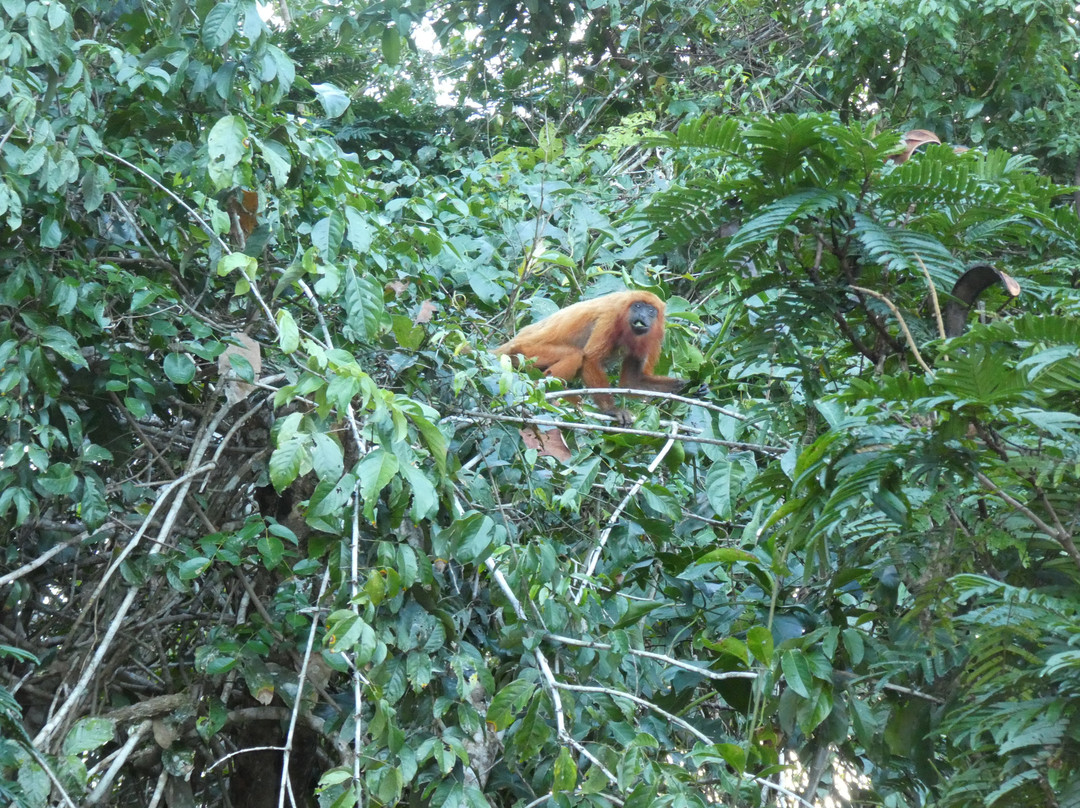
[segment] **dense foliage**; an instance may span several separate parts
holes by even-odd
[[[1061,3],[901,4],[864,0],[778,11],[761,4],[591,3],[401,4],[0,0],[0,422],[0,800],[17,806],[686,805],[1020,806],[1080,804],[1078,473],[1080,466],[1080,223],[1068,185],[1080,145],[1062,122],[1075,119],[1077,25]],[[570,302],[632,286],[667,299],[668,334],[660,370],[692,380],[688,396],[628,400],[638,420],[629,430],[559,397],[560,386],[486,351],[515,329]],[[931,145],[900,161],[901,131],[916,125],[976,148]]]

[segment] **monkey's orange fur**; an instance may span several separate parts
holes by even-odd
[[[676,392],[686,384],[683,380],[650,373],[659,357],[664,336],[665,303],[649,292],[628,291],[610,294],[568,306],[539,322],[522,329],[517,336],[495,349],[496,353],[514,356],[520,354],[534,361],[548,375],[570,381],[579,375],[588,387],[610,387],[607,365],[622,357],[622,367],[618,386],[664,392]],[[612,395],[596,394],[596,403],[602,410],[615,413],[621,421],[629,421],[629,414],[615,408]]]

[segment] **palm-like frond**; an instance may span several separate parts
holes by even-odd
[[[774,239],[782,232],[790,228],[794,232],[798,232],[798,228],[793,226],[800,220],[830,211],[853,208],[855,200],[845,193],[823,188],[809,188],[781,198],[761,208],[753,218],[743,223],[726,247],[726,256],[734,258],[744,256],[758,246]]]
[[[870,262],[886,268],[915,276],[922,274],[918,262],[921,259],[935,281],[949,289],[962,271],[962,267],[956,258],[933,236],[900,228],[884,226],[868,215],[856,214],[854,218],[855,235]]]
[[[742,123],[735,117],[725,117],[705,116],[682,124],[673,132],[650,135],[643,139],[643,144],[650,147],[663,148],[692,153],[695,161],[740,157],[745,152],[745,143]]]

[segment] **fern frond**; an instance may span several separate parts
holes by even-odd
[[[676,131],[648,136],[643,139],[643,145],[651,147],[694,151],[696,159],[703,159],[740,156],[745,152],[742,121],[729,115],[724,117],[706,116],[681,124]]]
[[[983,405],[1023,402],[1032,392],[1030,383],[1024,373],[1004,366],[990,346],[978,345],[966,353],[952,353],[946,358],[940,360],[937,367],[936,386],[939,390],[946,392],[953,398],[955,407],[970,404]]]
[[[1073,621],[1080,612],[1075,601],[1059,598],[1030,588],[1014,586],[985,575],[971,574],[959,574],[950,579],[959,596],[961,601],[990,599],[1010,605],[1025,605],[1029,604],[1039,610],[1029,615],[1027,619],[1044,620],[1053,616],[1068,622]]]
[[[931,147],[920,159],[907,162],[898,169],[883,175],[875,187],[884,203],[899,211],[914,207],[914,211],[945,208],[958,213],[971,206],[987,207],[996,210],[1004,206],[1010,197],[1010,191],[1000,183],[983,182],[973,174],[969,161],[962,161],[946,147]]]
[[[810,175],[821,179],[834,175],[838,164],[838,150],[825,136],[825,129],[832,122],[823,116],[816,115],[800,116],[789,114],[770,120],[758,120],[746,131],[746,140],[753,148],[759,167],[775,185],[789,187],[801,185]]]
[[[727,246],[726,255],[730,257],[746,253],[748,249],[771,240],[798,220],[831,209],[854,208],[855,200],[846,194],[822,188],[811,188],[786,196],[761,209],[757,216],[742,224]]]
[[[931,236],[903,228],[885,227],[867,215],[856,214],[854,218],[856,238],[871,261],[893,270],[906,273],[921,274],[918,259],[922,260],[935,282],[943,288],[949,289],[959,276],[962,268],[956,258],[936,239]]]
[[[1047,345],[1063,345],[1080,347],[1080,321],[1073,316],[1025,314],[1008,320],[997,321],[983,326],[978,326],[970,333],[956,339],[956,344],[963,346],[996,341],[1029,342]]]

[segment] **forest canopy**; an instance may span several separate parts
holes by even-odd
[[[1074,5],[1053,1],[850,0],[796,4],[513,0],[478,2],[0,0],[0,553],[0,803],[16,806],[322,806],[597,806],[1067,806],[1080,804],[1080,554],[1074,536],[1080,522],[1080,30]],[[615,395],[634,422],[604,414],[581,378],[555,378],[492,349],[565,306],[630,289],[664,301],[667,333],[653,373],[688,380],[684,391]]]

